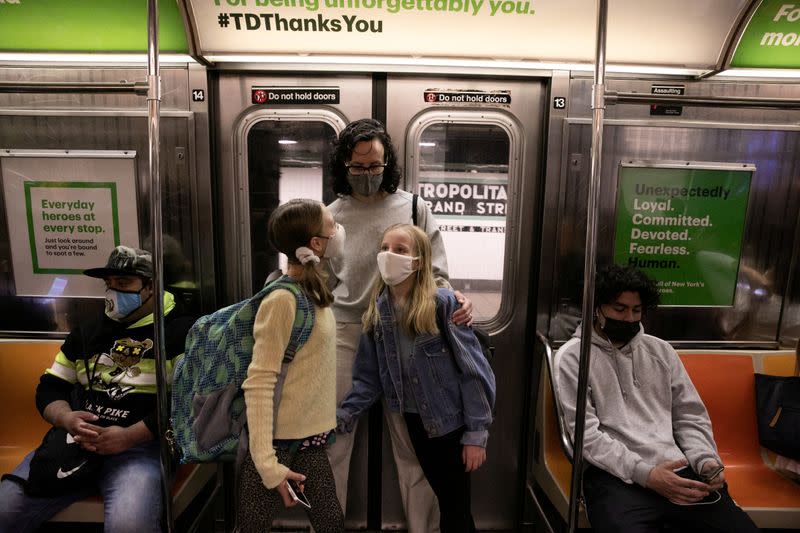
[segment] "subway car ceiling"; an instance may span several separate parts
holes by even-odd
[[[548,71],[591,72],[594,57],[596,4],[582,0],[181,0],[160,2],[160,44],[163,65],[196,62],[213,69],[224,69],[475,73],[546,76]],[[782,0],[676,0],[667,6],[657,0],[615,0],[608,5],[607,72],[693,77],[726,76],[765,78],[795,77],[800,58],[800,7]],[[56,1],[4,0],[0,2],[0,65],[93,64],[124,66],[143,62],[146,49],[146,1],[109,4],[96,0],[70,5]]]

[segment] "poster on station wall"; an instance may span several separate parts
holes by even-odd
[[[631,161],[620,164],[617,191],[614,259],[617,264],[638,266],[655,280],[661,292],[663,306],[733,306],[751,181],[755,166],[748,164],[713,163],[661,163],[653,164]]]
[[[104,265],[111,250],[119,244],[139,246],[136,185],[135,152],[110,151],[0,150],[0,167],[10,240],[16,296],[74,297],[99,297],[103,295],[102,283],[83,275],[83,270]]]

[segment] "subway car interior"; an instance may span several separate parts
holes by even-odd
[[[558,531],[592,530],[573,478],[572,446],[553,396],[552,356],[592,314],[584,304],[598,266],[613,263],[637,266],[657,281],[663,304],[643,317],[644,329],[674,346],[709,412],[731,495],[761,530],[800,530],[800,485],[776,470],[776,453],[760,445],[753,374],[794,376],[800,324],[800,6],[787,0],[393,0],[0,0],[0,403],[0,473],[10,472],[49,430],[33,404],[36,386],[69,332],[104,309],[104,286],[80,272],[104,264],[110,250],[121,243],[154,251],[155,276],[197,317],[242,300],[257,292],[270,272],[285,264],[266,239],[266,221],[277,206],[293,198],[336,201],[328,168],[334,142],[349,122],[366,117],[382,121],[396,148],[402,189],[419,195],[435,216],[446,250],[451,285],[472,301],[475,324],[490,333],[497,395],[485,465],[472,475],[472,511],[478,531]],[[350,470],[346,531],[406,531],[407,524],[389,437],[379,403],[360,422]],[[234,532],[237,501],[233,463],[173,464],[163,458],[165,531]],[[103,499],[92,495],[59,511],[41,531],[100,531],[103,527]],[[278,516],[275,531],[308,531],[306,515],[295,508]],[[165,428],[167,386],[159,377],[160,427]]]

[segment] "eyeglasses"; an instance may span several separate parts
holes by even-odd
[[[353,176],[361,176],[367,174],[374,176],[382,173],[387,165],[388,164],[378,164],[367,167],[356,165],[344,164],[349,174]]]
[[[334,232],[330,236],[316,235],[314,236],[316,237],[326,239],[332,239],[338,232],[340,227],[339,223],[335,223],[334,226]]]

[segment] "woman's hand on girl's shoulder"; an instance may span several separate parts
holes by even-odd
[[[462,452],[462,462],[464,463],[466,472],[472,472],[478,469],[486,460],[486,449],[480,446],[470,445],[464,445]]]
[[[467,298],[464,294],[459,291],[453,291],[455,297],[460,306],[452,315],[452,320],[454,324],[459,325],[471,326],[473,322],[473,318],[472,313],[473,305],[470,299]]]

